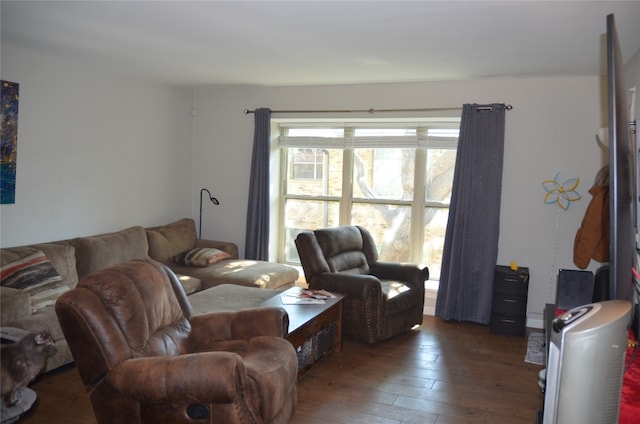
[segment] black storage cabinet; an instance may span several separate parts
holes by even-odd
[[[496,333],[517,336],[524,336],[525,332],[529,274],[528,268],[522,266],[515,271],[507,266],[497,265],[494,277],[494,289],[492,303],[492,310],[490,326],[491,332]]]

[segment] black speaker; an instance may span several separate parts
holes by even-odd
[[[591,303],[593,296],[593,286],[594,288],[593,273],[590,271],[559,269],[556,302],[557,309],[566,310],[579,306]]]

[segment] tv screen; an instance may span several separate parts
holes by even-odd
[[[635,226],[633,216],[634,202],[636,197],[635,178],[633,174],[633,150],[631,146],[632,139],[631,135],[628,115],[627,90],[623,81],[621,52],[613,13],[607,16],[607,77],[608,99],[610,195],[610,279],[609,285],[610,293],[610,299],[632,300],[632,270],[635,253]]]

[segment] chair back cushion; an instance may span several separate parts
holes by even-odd
[[[307,232],[301,233],[296,241],[307,280],[309,280],[307,267],[311,268],[311,276],[324,272],[337,272],[367,274],[371,271],[369,264],[377,261],[378,255],[372,238],[366,229],[358,226],[340,226],[315,230],[313,233]]]
[[[89,275],[81,279],[77,288],[62,295],[56,305],[56,311],[80,373],[85,384],[89,384],[96,378],[126,359],[139,357],[180,354],[186,352],[186,341],[191,329],[189,321],[191,310],[185,294],[175,276],[166,266],[147,258],[134,260],[107,268]]]
[[[62,280],[68,287],[73,288],[78,284],[78,275],[76,269],[76,251],[72,244],[67,240],[55,242],[4,248],[0,248],[0,265],[4,266],[9,263],[22,259],[38,252],[43,252],[49,260],[51,264],[62,278]]]

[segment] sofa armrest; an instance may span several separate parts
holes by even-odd
[[[9,322],[19,320],[31,316],[31,303],[29,294],[25,291],[8,287],[0,286],[0,323],[3,325]]]
[[[283,337],[287,334],[289,321],[287,313],[283,308],[269,307],[258,307],[254,308],[236,311],[227,311],[210,313],[193,316],[190,320],[192,327],[188,341],[193,351],[199,351],[207,348],[213,343],[220,341],[237,340],[242,339],[247,340],[259,336],[268,336]]]
[[[246,374],[241,356],[231,352],[204,352],[200,353],[174,356],[160,356],[137,358],[126,360],[110,371],[107,380],[118,391],[137,400],[151,402],[175,402],[184,401],[208,403],[232,403],[246,384]],[[240,387],[235,386],[234,382],[239,383]],[[189,386],[189,390],[184,389]]]
[[[389,262],[377,262],[369,265],[371,274],[383,280],[390,280],[401,281],[417,288],[424,287],[424,283],[429,277],[429,271],[427,267],[421,268],[415,265]]]
[[[238,247],[235,243],[229,242],[211,240],[203,239],[197,239],[195,243],[195,248],[215,248],[226,252],[234,259],[238,259]]]
[[[332,292],[338,292],[352,297],[365,298],[373,297],[374,298],[380,298],[382,294],[380,282],[375,276],[364,274],[330,273],[323,273],[313,277],[309,283],[309,288],[319,290],[323,289]]]

